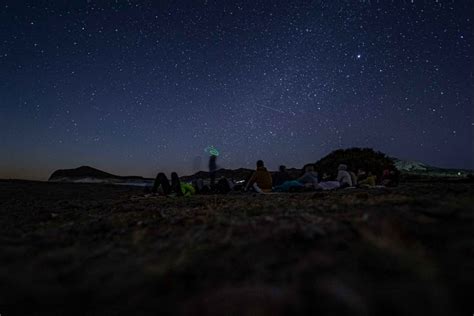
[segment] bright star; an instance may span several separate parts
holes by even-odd
[[[357,54],[357,58],[360,59],[361,58],[361,54]]]

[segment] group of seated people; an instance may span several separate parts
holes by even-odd
[[[263,161],[259,160],[257,163],[256,169],[246,183],[243,185],[226,178],[222,178],[216,183],[211,182],[211,186],[205,184],[203,179],[198,179],[190,183],[181,182],[178,176],[174,171],[171,175],[171,184],[164,173],[159,173],[156,178],[151,192],[165,195],[174,194],[178,196],[187,196],[196,194],[217,193],[227,193],[231,191],[251,191],[259,193],[282,192],[297,192],[327,190],[332,190],[353,187],[375,187],[377,183],[377,177],[370,172],[359,168],[356,173],[348,169],[347,165],[341,164],[338,166],[337,177],[331,180],[330,176],[325,173],[320,180],[318,173],[316,172],[313,164],[309,164],[304,167],[304,172],[299,178],[293,178],[287,171],[285,166],[280,166],[279,171],[272,175],[266,168]],[[398,171],[387,169],[384,170],[380,184],[384,186],[398,186]]]
[[[181,182],[176,172],[172,172],[171,177],[171,184],[167,177],[164,173],[158,173],[153,186],[151,190],[152,193],[159,193],[166,196],[171,194],[175,194],[177,196],[187,196],[194,195],[196,191],[193,185],[189,184],[190,183]]]

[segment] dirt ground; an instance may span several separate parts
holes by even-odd
[[[406,183],[394,189],[346,190],[333,192],[266,195],[243,194],[200,196],[185,198],[145,197],[140,188],[118,186],[10,181],[0,181],[0,315],[7,316],[33,308],[34,314],[53,310],[71,313],[115,314],[272,315],[302,314],[399,315],[472,315],[474,309],[474,185],[467,183]]]

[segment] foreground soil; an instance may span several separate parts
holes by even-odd
[[[281,315],[285,314],[416,315],[471,315],[474,311],[474,185],[467,183],[407,183],[392,189],[354,190],[320,193],[262,195],[242,194],[184,198],[146,197],[139,189],[117,186],[0,181],[0,314],[5,315],[36,305],[36,313],[53,308],[71,312],[91,312],[99,314],[134,314]]]

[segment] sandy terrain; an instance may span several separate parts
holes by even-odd
[[[73,312],[95,312],[99,314],[172,314],[251,315],[316,314],[385,315],[473,315],[474,304],[474,185],[467,183],[408,183],[394,189],[352,190],[324,193],[287,194],[260,196],[245,194],[183,198],[145,197],[140,188],[87,184],[64,184],[12,181],[0,181],[0,315],[8,315],[34,305],[37,313],[53,308]]]

